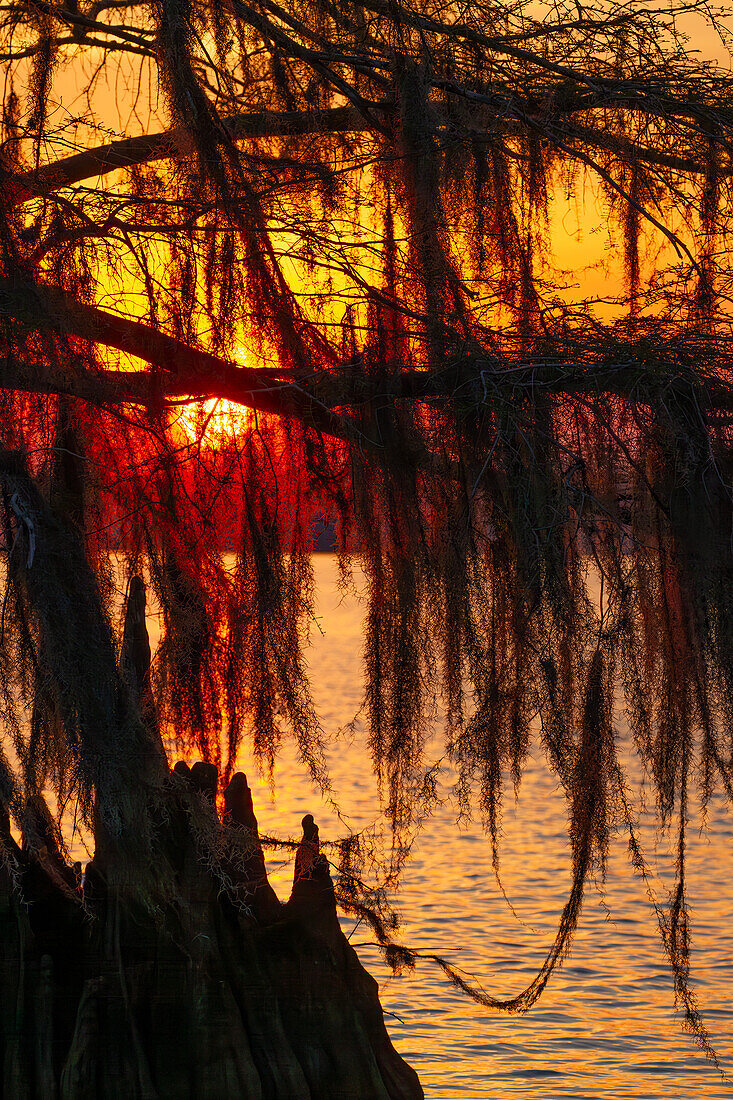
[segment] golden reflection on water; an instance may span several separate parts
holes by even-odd
[[[413,976],[390,978],[372,948],[359,948],[364,962],[380,982],[382,1001],[395,1044],[417,1069],[428,1095],[438,1100],[511,1096],[653,1098],[729,1096],[729,1090],[683,1032],[673,1010],[673,993],[653,915],[640,882],[634,877],[621,836],[615,846],[605,889],[606,910],[597,893],[589,895],[573,953],[528,1017],[493,1015],[467,1001],[441,974],[424,963]],[[441,952],[478,977],[495,994],[515,993],[532,978],[553,935],[570,882],[564,797],[538,757],[527,769],[516,805],[510,793],[504,812],[503,883],[517,915],[513,917],[492,876],[488,844],[478,825],[457,829],[454,809],[448,802],[439,809],[416,845],[397,899],[404,921],[404,940],[419,950]],[[352,732],[338,738],[330,756],[336,797],[356,828],[372,822],[377,814],[376,789],[364,743],[364,725],[357,713],[361,702],[361,609],[355,597],[343,599],[337,588],[335,559],[322,554],[315,558],[321,634],[314,630],[309,664],[326,734],[332,735],[355,719]],[[716,801],[710,812],[708,839],[691,830],[690,875],[696,985],[723,1059],[733,1061],[733,1015],[729,992],[733,975],[733,878],[730,871],[732,829],[730,818]],[[339,835],[343,829],[313,791],[288,746],[278,769],[273,799],[263,783],[255,797],[263,831],[297,833],[301,814],[311,810],[320,821],[322,837]],[[661,874],[672,869],[664,839],[655,861]],[[651,814],[641,829],[649,854],[655,850]],[[287,894],[290,869],[280,869],[275,876],[277,891]],[[360,927],[352,938],[357,944],[372,938]],[[449,793],[450,775],[444,775],[444,790]]]
[[[419,1073],[427,1096],[436,1100],[529,1097],[553,1100],[560,1097],[665,1100],[685,1097],[724,1098],[731,1092],[682,1030],[674,1012],[672,984],[643,884],[633,874],[622,835],[615,842],[603,891],[589,892],[571,957],[553,977],[539,1004],[525,1017],[506,1017],[478,1008],[455,989],[442,973],[425,963],[412,975],[392,978],[371,946],[358,946],[363,962],[379,981],[381,998],[394,1044]],[[418,950],[440,953],[477,977],[492,994],[515,994],[532,979],[552,938],[570,883],[564,797],[538,755],[529,762],[516,803],[509,788],[504,812],[502,884],[514,910],[513,914],[493,878],[488,843],[477,823],[458,828],[450,799],[451,775],[444,772],[442,790],[446,798],[418,839],[397,896],[405,942]],[[368,756],[364,724],[360,715],[362,614],[359,599],[339,592],[335,557],[315,555],[318,613],[308,656],[316,700],[330,744],[330,767],[336,799],[354,829],[379,821],[378,795]],[[718,800],[709,809],[707,834],[690,829],[689,888],[692,905],[693,981],[722,1060],[733,1070],[733,894],[731,817]],[[312,787],[291,743],[285,742],[272,789],[245,751],[238,764],[249,776],[262,833],[298,838],[302,814],[313,811],[325,840],[344,834],[343,825]],[[672,863],[664,836],[657,845],[651,811],[640,823],[640,834],[660,876],[653,886],[662,898]],[[271,882],[283,900],[289,893],[293,866],[278,854],[270,859]],[[363,945],[372,938],[367,929],[343,923],[354,944]],[[632,782],[639,788],[640,777],[631,769]]]

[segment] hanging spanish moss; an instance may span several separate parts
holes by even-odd
[[[533,982],[504,1001],[487,995],[438,958],[462,990],[491,1008],[527,1012],[571,948],[589,882],[603,878],[611,844],[625,835],[640,882],[649,878],[615,729],[623,707],[664,828],[676,830],[676,877],[668,900],[654,897],[654,911],[687,1027],[715,1058],[691,985],[685,862],[688,800],[733,795],[733,397],[729,359],[731,78],[689,52],[682,13],[559,4],[540,22],[523,5],[467,3],[457,20],[430,5],[374,1],[126,4],[11,5],[0,17],[5,83],[0,154],[0,514],[5,562],[1,631],[0,890],[17,899],[43,868],[69,928],[91,908],[130,950],[133,912],[153,936],[154,914],[169,913],[177,951],[212,918],[216,890],[228,897],[227,920],[277,928],[282,908],[269,894],[255,818],[236,767],[244,743],[271,777],[284,739],[294,738],[302,764],[327,798],[326,738],[312,699],[304,650],[313,616],[311,523],[318,514],[334,520],[343,577],[358,557],[369,589],[364,654],[369,746],[390,836],[385,846],[347,835],[332,851],[341,908],[368,920],[392,965],[414,965],[420,945],[399,945],[385,896],[435,795],[426,747],[442,713],[446,755],[457,770],[456,813],[481,817],[500,881],[502,801],[520,782],[531,747],[539,745],[566,798],[572,881],[555,940]],[[97,848],[82,891],[65,855],[59,815],[71,800]],[[556,226],[573,211],[606,250],[583,271],[566,272]],[[296,920],[306,881],[332,890],[314,823],[305,820],[290,914]],[[79,1096],[85,1007],[78,993],[62,1095]],[[161,641],[152,659],[145,629],[146,599],[160,611]],[[135,1034],[138,1082],[157,1078]],[[64,86],[83,104],[78,117],[58,111]],[[199,759],[205,772],[169,771],[177,755]],[[119,989],[120,1005],[143,1004],[144,992]],[[102,83],[123,88],[112,111]],[[603,268],[604,292],[583,290]]]

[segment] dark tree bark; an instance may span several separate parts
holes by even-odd
[[[0,871],[0,1055],[4,1098],[14,1100],[34,1097],[91,1100],[114,1097],[303,1100],[331,1097],[358,1100],[409,1100],[423,1095],[416,1075],[395,1052],[385,1028],[374,979],[367,974],[340,929],[328,867],[305,837],[298,858],[298,872],[289,903],[281,905],[267,881],[253,813],[240,811],[250,795],[241,773],[229,786],[239,800],[223,827],[214,823],[215,809],[197,786],[197,766],[186,775],[183,768],[170,775],[165,844],[176,871],[179,894],[175,902],[155,914],[106,888],[104,860],[96,858],[87,867],[83,891],[70,886],[60,854],[51,848],[24,852],[15,843],[4,820],[2,843],[17,867],[17,879],[7,863]],[[191,818],[209,814],[211,825],[237,834],[251,854],[230,891],[222,891],[222,879],[203,864],[190,828]],[[310,866],[302,871],[302,851],[306,849]]]
[[[81,881],[80,865],[71,866],[65,858],[56,825],[43,799],[35,793],[14,814],[24,822],[21,846],[12,837],[8,808],[0,791],[0,1095],[4,1100],[411,1100],[423,1095],[418,1079],[390,1044],[377,994],[377,982],[363,968],[340,928],[329,864],[319,850],[318,831],[310,815],[303,819],[304,837],[296,853],[295,878],[291,899],[282,905],[269,883],[247,777],[235,773],[223,795],[223,815],[217,810],[218,769],[200,761],[190,768],[182,761],[171,771],[149,762],[165,759],[149,682],[150,646],[145,625],[145,592],[141,581],[133,577],[129,593],[118,674],[105,677],[115,698],[111,709],[123,715],[131,707],[139,715],[135,730],[142,748],[136,777],[127,770],[117,781],[132,783],[141,789],[130,798],[151,820],[139,826],[139,837],[152,840],[155,866],[150,874],[143,839],[129,844],[127,836],[134,829],[123,813],[122,831],[116,836],[111,793],[96,794],[96,851]],[[44,505],[33,482],[19,465],[14,472],[16,492],[25,493],[40,547],[23,575],[31,609],[61,578],[53,571],[62,534],[67,565],[81,550],[76,534]],[[109,629],[101,618],[101,603],[77,592],[65,595],[83,605],[80,615],[87,622],[96,605],[100,618],[95,635],[103,640]],[[101,686],[90,673],[87,689],[98,710]],[[108,737],[122,740],[129,726],[106,730]],[[73,645],[73,622],[63,634],[67,646]],[[84,558],[75,563],[81,593]],[[38,642],[49,649],[51,624]]]

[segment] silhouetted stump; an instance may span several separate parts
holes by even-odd
[[[127,601],[120,661],[121,671],[132,695],[137,699],[139,708],[144,721],[151,730],[157,730],[158,720],[150,682],[151,653],[146,621],[146,595],[144,583],[138,576],[132,576]]]
[[[224,793],[223,821],[217,815],[217,768],[202,762],[168,770],[149,685],[150,650],[145,626],[143,582],[132,579],[120,662],[122,678],[109,677],[116,714],[136,707],[143,721],[130,727],[139,744],[140,773],[125,774],[124,784],[142,793],[138,803],[152,834],[110,812],[110,788],[96,789],[95,853],[82,878],[80,865],[67,864],[56,825],[41,795],[32,795],[15,815],[24,828],[20,847],[11,834],[7,809],[0,798],[0,1100],[365,1100],[410,1100],[423,1096],[416,1074],[398,1057],[386,1033],[375,982],[365,972],[339,927],[328,865],[319,850],[317,825],[306,815],[291,899],[283,906],[269,884],[251,794],[244,774],[235,774]],[[87,609],[92,627],[101,613],[92,599]],[[127,842],[137,827],[139,847]],[[136,874],[148,889],[137,888]]]
[[[286,909],[289,915],[308,924],[312,928],[316,928],[329,939],[333,939],[340,930],[336,910],[334,891],[327,860],[320,852],[319,831],[312,815],[306,814],[302,820],[303,836],[296,853],[293,888]]]
[[[8,1100],[95,1100],[145,1098],[200,1100],[411,1100],[423,1095],[416,1075],[395,1052],[386,1031],[375,982],[365,971],[339,927],[328,863],[320,852],[317,827],[311,815],[304,817],[291,898],[282,906],[268,882],[251,794],[244,774],[234,775],[225,793],[223,821],[219,822],[216,807],[217,773],[209,764],[177,765],[169,777],[160,829],[161,854],[176,871],[176,895],[170,903],[152,912],[107,887],[104,845],[87,866],[81,890],[79,867],[68,867],[54,839],[46,807],[37,801],[28,806],[28,837],[19,848],[10,834],[7,813],[0,813],[0,1095]],[[207,846],[210,838],[217,843],[219,860]]]
[[[264,854],[259,837],[258,823],[254,811],[251,792],[245,774],[239,771],[232,778],[224,794],[224,822],[241,840],[243,858],[238,869],[228,865],[233,880],[243,891],[245,900],[250,897],[253,914],[263,923],[268,923],[281,917],[281,905],[267,878]]]

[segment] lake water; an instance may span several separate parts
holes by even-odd
[[[393,978],[373,947],[357,947],[363,963],[378,980],[389,1031],[398,1050],[417,1069],[427,1096],[437,1100],[519,1097],[670,1100],[684,1097],[727,1098],[732,1092],[685,1033],[673,1008],[672,982],[645,890],[630,866],[623,835],[616,840],[603,896],[590,887],[571,956],[554,976],[539,1003],[523,1018],[480,1009],[459,992],[437,968],[424,962],[414,974]],[[476,977],[491,994],[506,996],[520,991],[533,977],[551,943],[570,882],[564,799],[540,758],[528,764],[517,803],[508,792],[502,841],[504,886],[517,916],[511,912],[493,877],[488,842],[479,825],[458,829],[455,808],[448,801],[436,812],[417,841],[395,900],[403,919],[402,940],[416,950],[439,953]],[[362,827],[379,819],[377,791],[365,746],[365,727],[358,715],[362,697],[361,650],[362,604],[356,595],[344,598],[338,589],[335,557],[315,556],[320,633],[315,629],[309,664],[325,732],[334,738],[329,760],[335,796],[354,827]],[[723,1063],[733,1069],[733,851],[731,817],[717,801],[709,810],[708,833],[700,835],[691,823],[688,882],[692,905],[693,981]],[[241,765],[249,774],[262,833],[298,838],[302,814],[313,811],[325,840],[343,835],[343,827],[310,786],[291,746],[285,746],[272,793],[243,753]],[[656,846],[651,821],[641,820],[641,833],[647,852],[669,884],[670,859],[665,837]],[[272,860],[271,879],[282,899],[289,894],[292,868]],[[355,945],[371,939],[369,931],[343,922]],[[452,776],[444,774],[443,790],[449,795]]]
[[[630,867],[623,835],[615,843],[603,898],[591,886],[571,956],[553,978],[538,1004],[524,1018],[490,1012],[471,1003],[432,965],[424,962],[411,976],[391,977],[374,948],[357,948],[365,965],[378,979],[389,1031],[398,1050],[417,1069],[427,1096],[437,1100],[515,1097],[633,1098],[728,1097],[733,1093],[683,1030],[674,1009],[671,979],[644,887]],[[564,800],[542,761],[537,758],[527,769],[516,805],[510,790],[504,812],[503,880],[517,917],[512,914],[493,879],[489,845],[479,825],[457,829],[455,807],[447,803],[436,812],[417,842],[395,901],[403,918],[403,940],[415,949],[441,954],[477,977],[492,995],[517,993],[533,977],[553,936],[570,884]],[[706,836],[691,828],[689,879],[692,914],[694,984],[723,1062],[733,1068],[733,816],[714,803]],[[357,716],[362,696],[361,649],[362,603],[338,592],[335,558],[315,556],[321,635],[315,630],[309,663],[325,732],[334,735]],[[313,811],[325,839],[344,832],[312,789],[290,750],[282,758],[273,799],[265,786],[255,795],[262,832],[297,834],[302,813]],[[338,803],[356,827],[377,819],[377,791],[366,750],[363,722],[357,717],[352,731],[336,739],[329,763]],[[273,868],[273,881],[281,896],[287,896],[292,868]],[[670,861],[665,838],[658,844],[657,865],[669,883]],[[655,853],[654,829],[641,823],[648,855]],[[370,933],[359,927],[352,942],[370,940]]]

